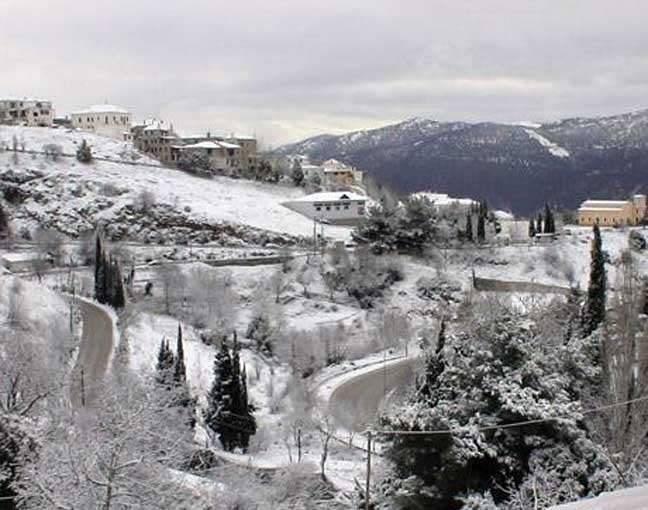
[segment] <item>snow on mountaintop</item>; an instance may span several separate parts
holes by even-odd
[[[555,143],[547,139],[536,132],[530,129],[524,129],[528,136],[533,139],[537,141],[544,147],[553,155],[560,158],[566,158],[570,156],[570,154],[567,150]]]
[[[91,165],[83,165],[70,156],[54,161],[40,155],[0,151],[0,182],[5,193],[10,187],[21,201],[11,213],[17,233],[23,227],[32,228],[37,224],[51,227],[73,236],[93,228],[96,222],[101,222],[111,237],[156,241],[162,239],[173,241],[199,231],[205,241],[238,242],[242,239],[253,244],[264,241],[281,242],[281,235],[312,236],[312,221],[280,205],[284,201],[300,198],[305,194],[300,188],[219,177],[204,179],[174,169],[146,166],[160,164],[138,153],[130,144],[88,134],[54,129],[1,126],[0,131],[0,146],[10,147],[14,134],[27,150],[41,151],[44,145],[54,143],[61,145],[65,154],[74,154],[82,138],[92,146],[93,154],[112,161],[95,160]],[[324,235],[345,240],[350,232],[349,228],[328,226]],[[143,192],[151,192],[148,206],[142,203]]]

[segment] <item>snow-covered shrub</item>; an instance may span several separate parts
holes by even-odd
[[[629,245],[631,249],[638,251],[643,251],[646,249],[647,245],[646,239],[642,236],[640,232],[634,230],[629,233]]]

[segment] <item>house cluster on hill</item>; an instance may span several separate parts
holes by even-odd
[[[51,101],[25,98],[0,98],[0,124],[46,127],[59,126],[82,131],[123,141],[132,142],[139,150],[148,154],[169,166],[179,166],[184,159],[193,163],[201,162],[204,167],[215,173],[234,175],[254,173],[259,163],[257,140],[250,136],[215,136],[208,132],[204,135],[190,136],[182,136],[174,131],[173,125],[156,119],[134,122],[132,113],[124,107],[107,104],[95,105],[72,112],[69,116],[59,118],[55,117]]]

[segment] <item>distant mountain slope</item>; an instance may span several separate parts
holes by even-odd
[[[623,198],[639,190],[648,191],[648,110],[609,117],[568,119],[554,123],[513,125],[490,123],[437,122],[429,119],[416,118],[390,126],[338,136],[322,135],[278,148],[278,152],[287,155],[307,155],[314,161],[336,158],[354,165],[402,191],[415,191],[429,189],[454,195],[486,198],[494,206],[510,209],[518,213],[529,213],[542,206],[545,200],[561,207],[574,208],[586,197]]]
[[[38,226],[50,227],[74,237],[101,222],[107,235],[114,239],[128,239],[155,242],[163,240],[170,242],[219,242],[230,245],[292,242],[295,236],[312,236],[312,221],[280,205],[284,201],[304,196],[303,190],[289,186],[218,177],[207,179],[193,176],[177,170],[153,166],[160,164],[134,150],[130,144],[82,133],[51,129],[0,126],[0,191],[9,210],[14,231],[33,230]],[[74,157],[49,158],[41,155],[1,149],[11,147],[14,136],[26,151],[41,151],[46,144],[56,143],[68,154],[74,154],[82,139],[86,139],[97,157],[106,158],[87,165],[80,164]],[[326,236],[345,237],[349,232],[341,227],[328,226]]]

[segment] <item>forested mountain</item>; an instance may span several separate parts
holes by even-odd
[[[585,198],[624,198],[631,193],[648,190],[648,110],[615,116],[594,118],[576,118],[543,124],[522,123],[513,125],[493,123],[438,122],[422,118],[415,118],[390,126],[338,136],[322,135],[278,148],[278,152],[287,155],[306,155],[316,163],[333,157],[349,163],[401,191],[415,191],[429,189],[457,196],[469,196],[488,200],[492,205],[524,214],[537,209],[546,201],[562,208],[575,208]]]

